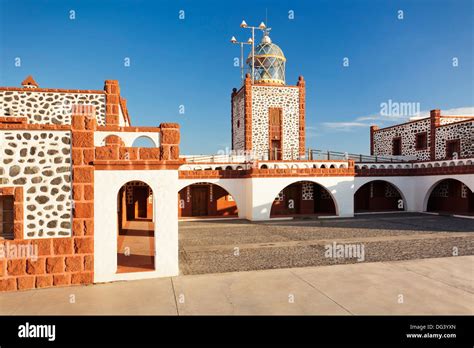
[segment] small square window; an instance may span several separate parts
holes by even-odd
[[[6,238],[10,238],[13,236],[14,216],[14,199],[13,195],[0,195],[0,237]]]
[[[427,149],[427,133],[425,132],[420,133],[416,134],[416,150],[423,150]]]
[[[392,155],[397,156],[403,155],[402,154],[402,146],[401,137],[395,137],[397,138],[393,138],[392,145]]]

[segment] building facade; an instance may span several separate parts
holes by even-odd
[[[231,109],[232,149],[237,153],[243,153],[263,159],[290,160],[304,157],[305,153],[305,81],[301,75],[295,86],[285,85],[285,74],[284,65],[286,59],[281,49],[271,41],[270,37],[265,33],[260,44],[255,47],[255,71],[253,80],[251,74],[247,74],[242,87],[238,90],[234,87],[231,97]],[[252,61],[251,54],[247,61],[251,67]]]
[[[121,96],[118,81],[107,79],[102,90],[73,90],[42,88],[29,76],[20,87],[0,87],[0,291],[12,291],[55,286],[174,276],[179,273],[178,219],[236,218],[258,221],[281,218],[313,217],[351,217],[359,213],[393,211],[447,213],[468,216],[474,215],[474,158],[472,136],[473,117],[446,118],[434,109],[430,118],[382,129],[371,128],[371,159],[363,161],[352,158],[313,159],[305,154],[305,80],[300,76],[297,86],[287,86],[285,82],[283,52],[265,35],[252,63],[254,74],[246,76],[242,87],[231,94],[232,148],[239,152],[226,156],[180,156],[180,129],[177,123],[165,123],[152,127],[132,127],[126,100]],[[136,146],[138,138],[146,138],[152,143],[150,147]],[[395,143],[398,155],[385,162],[379,156],[392,155]]]
[[[474,116],[442,116],[440,110],[431,110],[429,117],[412,121],[402,124],[380,129],[376,126],[372,126],[370,130],[371,148],[371,155],[382,156],[405,156],[422,161],[429,161],[456,158],[470,158],[474,157]]]

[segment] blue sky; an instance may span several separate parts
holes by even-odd
[[[474,104],[473,33],[473,0],[451,0],[381,1],[375,0],[275,1],[244,0],[238,1],[159,1],[121,0],[42,1],[0,0],[0,86],[18,86],[27,75],[32,74],[41,87],[53,88],[102,89],[104,79],[116,79],[120,82],[122,94],[127,99],[133,125],[157,125],[162,122],[179,122],[182,128],[181,152],[189,154],[214,153],[230,145],[230,94],[233,87],[240,87],[240,70],[233,66],[233,58],[239,56],[239,48],[229,42],[231,35],[246,41],[250,31],[238,28],[242,19],[256,25],[265,19],[266,9],[273,42],[282,48],[287,58],[287,84],[295,84],[299,75],[305,76],[307,88],[307,147],[363,153],[369,153],[369,124],[388,125],[399,122],[405,118],[379,116],[382,102],[417,102],[421,111],[439,108],[451,113],[471,113]],[[15,57],[21,57],[21,67],[15,67]],[[342,66],[344,57],[349,58],[349,67]],[[179,114],[179,105],[185,105],[185,114]],[[75,10],[75,20],[70,20],[70,10]],[[130,67],[123,66],[127,56],[130,60]],[[185,19],[178,18],[180,10],[184,11]],[[294,19],[289,19],[289,11],[294,11]],[[453,67],[453,58],[457,58],[458,66]],[[399,19],[399,10],[403,10],[403,19]]]

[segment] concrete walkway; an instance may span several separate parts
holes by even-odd
[[[91,286],[56,288],[0,294],[0,314],[7,315],[90,314],[166,315],[219,314],[290,314],[334,315],[393,314],[474,314],[474,255],[443,258],[313,267],[213,274],[181,276],[170,278],[101,284]]]

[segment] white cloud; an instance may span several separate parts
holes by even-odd
[[[450,116],[473,116],[474,114],[474,106],[469,106],[471,107],[466,107],[454,108],[445,110],[441,110],[441,115]],[[429,116],[429,111],[428,114]]]

